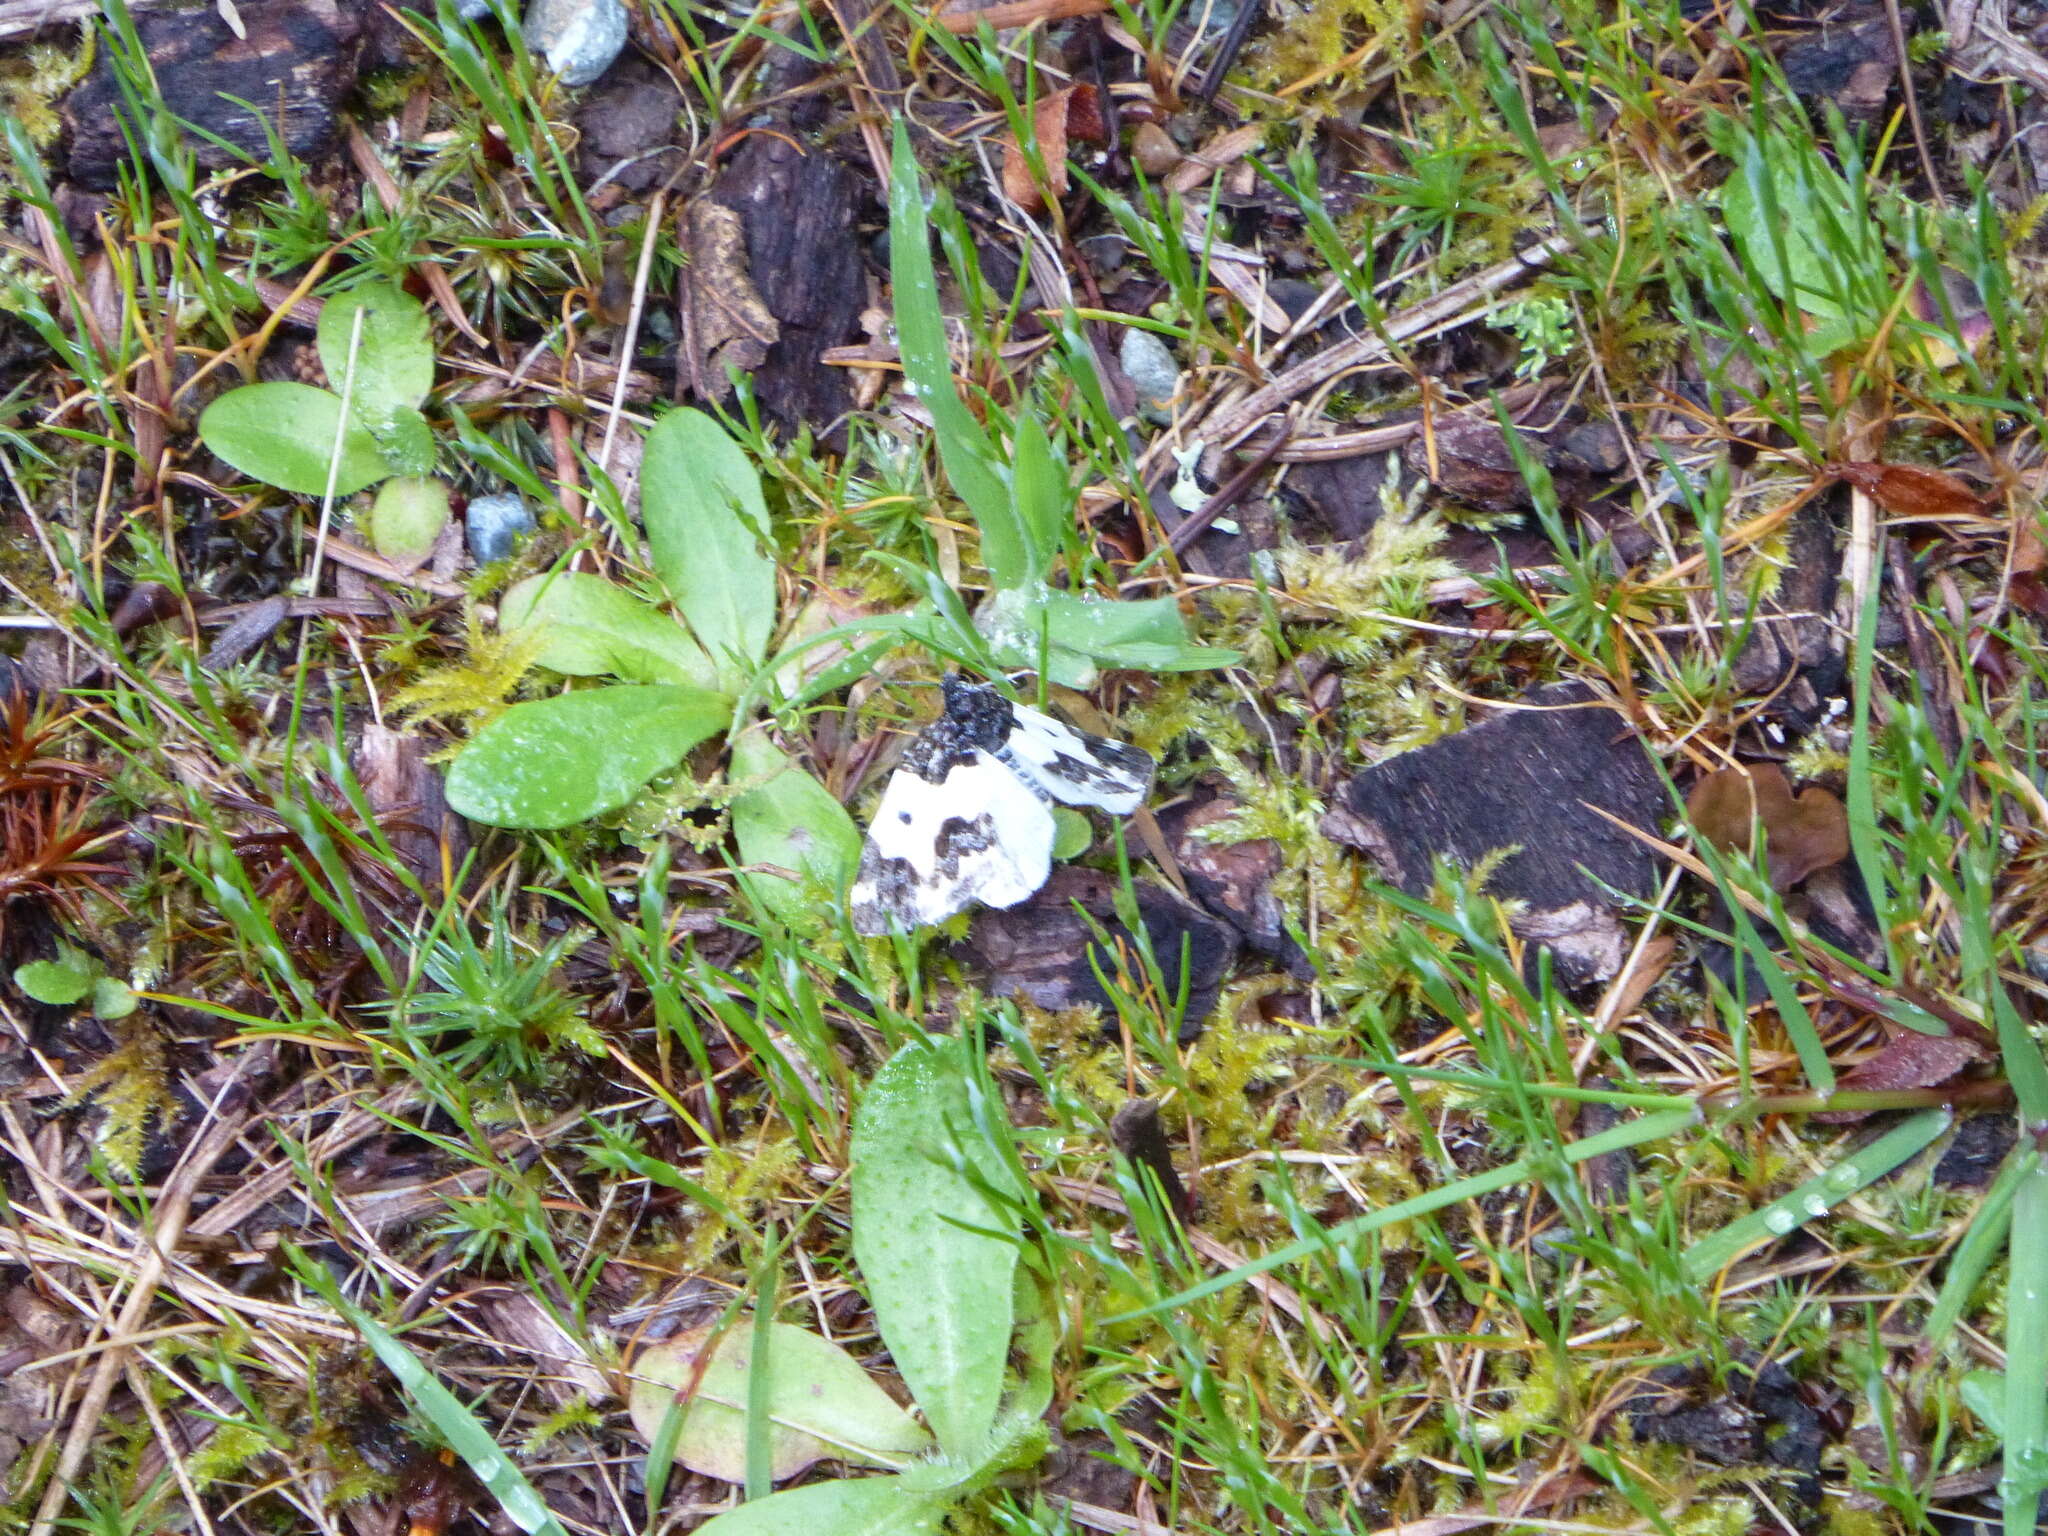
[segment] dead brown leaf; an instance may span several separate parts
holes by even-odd
[[[1890,516],[1910,520],[1940,521],[1984,515],[1987,500],[1958,477],[1947,472],[1914,465],[1851,460],[1831,465],[1834,474],[1865,492]]]
[[[1745,852],[1751,847],[1754,827],[1760,819],[1764,828],[1771,886],[1780,892],[1792,889],[1813,872],[1844,860],[1849,851],[1846,811],[1831,792],[1814,785],[1794,797],[1780,767],[1770,762],[1716,770],[1702,778],[1688,795],[1687,812],[1701,837],[1726,852]]]
[[[1838,1089],[1844,1092],[1886,1092],[1937,1087],[1947,1083],[1964,1070],[1985,1057],[1985,1050],[1973,1041],[1957,1036],[1934,1036],[1901,1028],[1871,1057],[1855,1066],[1839,1080]],[[1825,1123],[1843,1123],[1863,1118],[1869,1111],[1846,1110],[1826,1112],[1814,1118]]]
[[[1216,133],[1191,155],[1164,180],[1168,191],[1186,193],[1201,185],[1215,172],[1234,165],[1259,144],[1265,133],[1265,124],[1251,124]]]
[[[1043,212],[1049,200],[1063,199],[1068,187],[1067,150],[1071,141],[1101,144],[1107,137],[1095,86],[1082,82],[1041,98],[1033,114],[1034,136],[1048,183],[1042,188],[1034,178],[1026,158],[1014,138],[1005,140],[1002,178],[1004,195],[1031,214]]]

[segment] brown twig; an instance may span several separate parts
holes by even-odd
[[[1100,14],[1110,9],[1108,0],[1007,0],[1001,3],[976,10],[941,10],[932,17],[938,25],[953,34],[975,33],[984,23],[996,31],[1019,27],[1039,21],[1053,21]]]

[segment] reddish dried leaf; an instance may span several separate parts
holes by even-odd
[[[1981,1045],[1960,1036],[1932,1036],[1909,1030],[1899,1030],[1872,1056],[1841,1077],[1838,1087],[1843,1092],[1886,1092],[1937,1087],[1945,1084],[1986,1055]],[[1843,1123],[1863,1118],[1869,1111],[1842,1110],[1814,1117],[1826,1123]]]
[[[1781,769],[1776,764],[1764,763],[1719,770],[1700,779],[1688,797],[1688,813],[1699,834],[1722,851],[1745,852],[1751,847],[1753,826],[1760,819],[1763,824],[1771,885],[1780,892],[1791,889],[1815,871],[1845,860],[1849,851],[1846,812],[1836,796],[1815,785],[1794,798]]]
[[[1889,516],[1919,520],[1942,520],[1983,514],[1986,500],[1958,477],[1943,471],[1912,465],[1861,461],[1834,464],[1834,473],[1871,496]]]
[[[1106,131],[1095,86],[1080,83],[1040,99],[1033,114],[1034,136],[1049,185],[1042,189],[1032,176],[1026,157],[1013,138],[1005,140],[1002,178],[1004,195],[1031,214],[1045,211],[1048,192],[1054,201],[1065,196],[1069,182],[1066,158],[1069,141],[1105,143]]]

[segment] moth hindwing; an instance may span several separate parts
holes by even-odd
[[[1052,801],[1128,814],[1142,804],[1156,765],[1139,749],[1067,726],[1038,711],[1013,705],[996,690],[949,674],[942,683],[946,709],[911,744],[887,786],[868,833],[849,904],[854,930],[864,935],[938,923],[978,901],[994,907],[1016,906],[1042,886],[1049,874],[1055,831]]]

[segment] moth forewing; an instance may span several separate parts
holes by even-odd
[[[1094,807],[1125,816],[1140,807],[1149,791],[1156,764],[1142,749],[1070,727],[1036,710],[1014,706],[1015,725],[1000,754],[1054,799],[1069,805]]]

